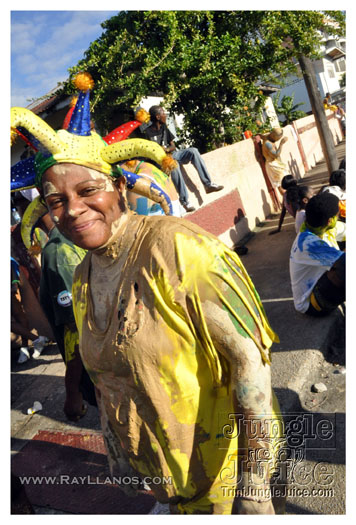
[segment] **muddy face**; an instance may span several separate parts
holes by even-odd
[[[89,250],[93,250],[105,244],[114,233],[122,213],[122,191],[124,186],[124,182],[119,183],[119,189],[115,187],[109,178],[103,174],[82,166],[71,164],[54,165],[46,171],[43,177],[43,186],[44,196],[52,218],[63,235],[80,247]]]

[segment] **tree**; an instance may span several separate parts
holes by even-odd
[[[284,126],[289,124],[295,120],[306,116],[306,113],[300,110],[296,109],[304,104],[304,102],[299,102],[301,103],[294,104],[294,93],[290,96],[283,96],[279,103],[280,93],[279,91],[273,100],[273,102],[277,115],[283,115],[285,119],[282,123]]]
[[[153,94],[164,96],[164,105],[167,110],[184,115],[184,125],[181,134],[184,139],[188,139],[204,153],[224,143],[229,144],[241,139],[246,113],[250,113],[251,120],[259,115],[266,99],[259,88],[260,82],[268,82],[296,71],[296,58],[300,52],[316,59],[320,40],[318,30],[324,27],[326,18],[335,21],[339,26],[331,26],[330,32],[342,34],[345,27],[345,16],[339,11],[330,11],[326,14],[321,11],[123,11],[103,23],[103,34],[91,44],[81,61],[70,70],[70,78],[78,71],[88,70],[95,80],[92,98],[92,109],[95,120],[101,131],[109,130],[118,125],[118,114],[124,112],[131,118],[130,111],[137,107],[143,97]],[[73,92],[73,88],[68,81],[65,87],[67,93]]]

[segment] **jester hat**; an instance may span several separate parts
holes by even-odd
[[[142,157],[153,161],[160,166],[166,174],[176,167],[176,161],[165,153],[162,147],[154,142],[142,139],[121,139],[122,133],[116,134],[117,139],[116,143],[112,138],[110,145],[91,129],[89,94],[94,83],[89,73],[80,73],[76,78],[76,86],[80,91],[67,128],[55,131],[44,121],[31,111],[25,108],[15,107],[11,109],[11,143],[18,134],[37,151],[36,155],[14,165],[11,169],[11,191],[15,191],[34,187],[41,188],[43,175],[45,171],[55,164],[66,163],[72,163],[91,168],[108,176],[125,176],[127,189],[147,197],[161,205],[167,215],[173,212],[169,197],[157,184],[151,183],[137,175],[112,165],[134,158]],[[44,215],[43,205],[37,200],[30,214],[32,225],[35,218]],[[137,120],[135,126],[142,124]]]
[[[110,144],[124,140],[130,135],[133,131],[144,123],[148,123],[150,119],[150,116],[148,112],[141,107],[137,112],[135,116],[135,120],[123,124],[116,128],[103,138],[106,143]]]

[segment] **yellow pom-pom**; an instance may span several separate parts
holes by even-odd
[[[178,166],[177,161],[170,156],[166,156],[163,160],[161,166],[164,173],[168,174]]]
[[[90,73],[86,72],[81,72],[83,73],[78,73],[75,78],[73,83],[77,89],[82,91],[86,91],[93,88],[94,86],[94,81]]]
[[[74,107],[76,105],[78,98],[77,96],[73,96],[71,100],[69,105],[70,107]]]
[[[143,123],[148,123],[150,120],[150,114],[144,109],[142,108],[138,110],[135,116],[135,119],[140,122]]]

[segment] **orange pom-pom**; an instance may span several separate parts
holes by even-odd
[[[178,166],[177,161],[170,156],[167,156],[163,159],[161,167],[163,172],[167,174],[168,174]]]
[[[35,244],[32,244],[28,250],[28,251],[32,256],[36,256],[40,254],[42,250],[41,245],[37,243],[33,243]]]
[[[135,159],[131,159],[133,160],[126,160],[125,163],[127,167],[132,169],[132,168],[136,167],[136,165],[138,161]]]
[[[76,105],[78,98],[78,96],[73,96],[71,100],[69,105],[70,107],[74,107]]]
[[[135,116],[135,119],[140,122],[143,123],[148,123],[150,120],[150,114],[144,109],[142,108],[138,110]]]
[[[93,88],[94,86],[94,81],[90,73],[86,72],[82,72],[77,74],[74,80],[74,84],[77,89],[82,91],[86,91]]]

